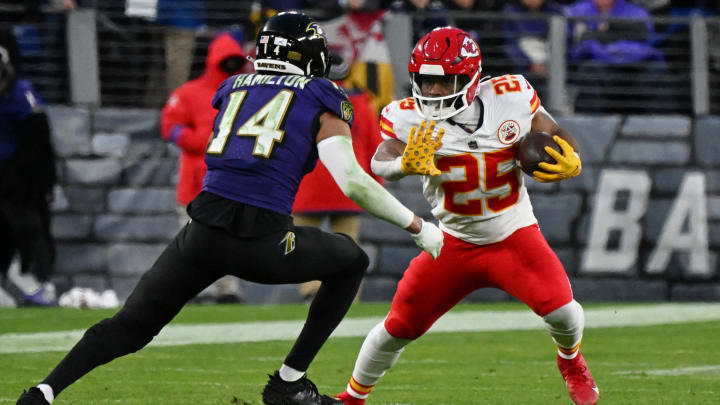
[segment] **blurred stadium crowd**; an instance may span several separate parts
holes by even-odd
[[[404,65],[408,53],[388,46],[387,29],[392,16],[409,16],[412,30],[408,42],[416,40],[418,35],[436,26],[456,25],[472,33],[482,48],[484,74],[522,73],[528,76],[545,99],[551,91],[551,78],[559,79],[564,101],[543,103],[562,112],[606,112],[707,114],[720,112],[720,59],[720,1],[622,0],[524,0],[508,1],[486,0],[265,0],[37,0],[21,2],[0,0],[0,28],[13,30],[20,43],[25,73],[48,104],[73,104],[69,82],[67,25],[70,13],[91,9],[96,23],[100,102],[104,106],[160,108],[174,87],[202,73],[209,42],[220,32],[228,31],[250,51],[259,26],[277,11],[300,8],[324,22],[330,34],[331,47],[349,63],[353,84],[372,93],[376,109],[395,97],[405,96],[405,77],[394,77],[390,65]],[[563,24],[554,33],[552,25]],[[696,98],[703,97],[698,108]]]

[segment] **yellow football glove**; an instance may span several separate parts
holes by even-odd
[[[407,174],[415,174],[437,176],[442,172],[436,168],[434,161],[434,155],[437,150],[441,148],[444,134],[444,129],[439,129],[435,138],[433,137],[434,129],[436,122],[432,120],[429,125],[423,120],[418,127],[414,126],[410,129],[408,140],[401,159],[402,170]]]
[[[582,165],[580,158],[569,143],[559,136],[554,134],[553,139],[561,148],[562,155],[550,146],[546,146],[545,150],[549,155],[555,159],[557,163],[553,164],[544,162],[539,163],[538,166],[544,171],[533,171],[533,178],[541,183],[554,182],[574,177],[581,173]]]

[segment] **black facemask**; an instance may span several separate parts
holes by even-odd
[[[246,62],[245,58],[241,56],[232,56],[222,60],[219,65],[222,71],[230,75],[233,75],[239,72],[239,70],[243,67]]]

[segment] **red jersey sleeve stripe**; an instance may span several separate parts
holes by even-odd
[[[384,124],[388,126],[391,131],[393,128],[393,123],[389,120],[383,116],[380,117],[381,125]]]
[[[380,130],[382,132],[380,133],[392,138],[397,138],[396,134],[392,131],[391,130],[387,130],[384,126],[381,125]]]
[[[541,105],[540,100],[537,94],[537,91],[534,91],[533,97],[531,98],[530,103],[531,109],[531,113],[535,113],[540,106]]]

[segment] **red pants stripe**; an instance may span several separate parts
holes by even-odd
[[[505,240],[487,245],[477,245],[466,242],[445,233],[443,250],[435,261],[428,253],[423,252],[412,260],[398,285],[385,326],[392,336],[405,339],[416,339],[427,331],[437,319],[476,289],[487,287],[499,288],[528,305],[536,314],[543,316],[568,303],[573,299],[571,288],[563,266],[544,238],[537,225],[532,225],[517,230]]]

